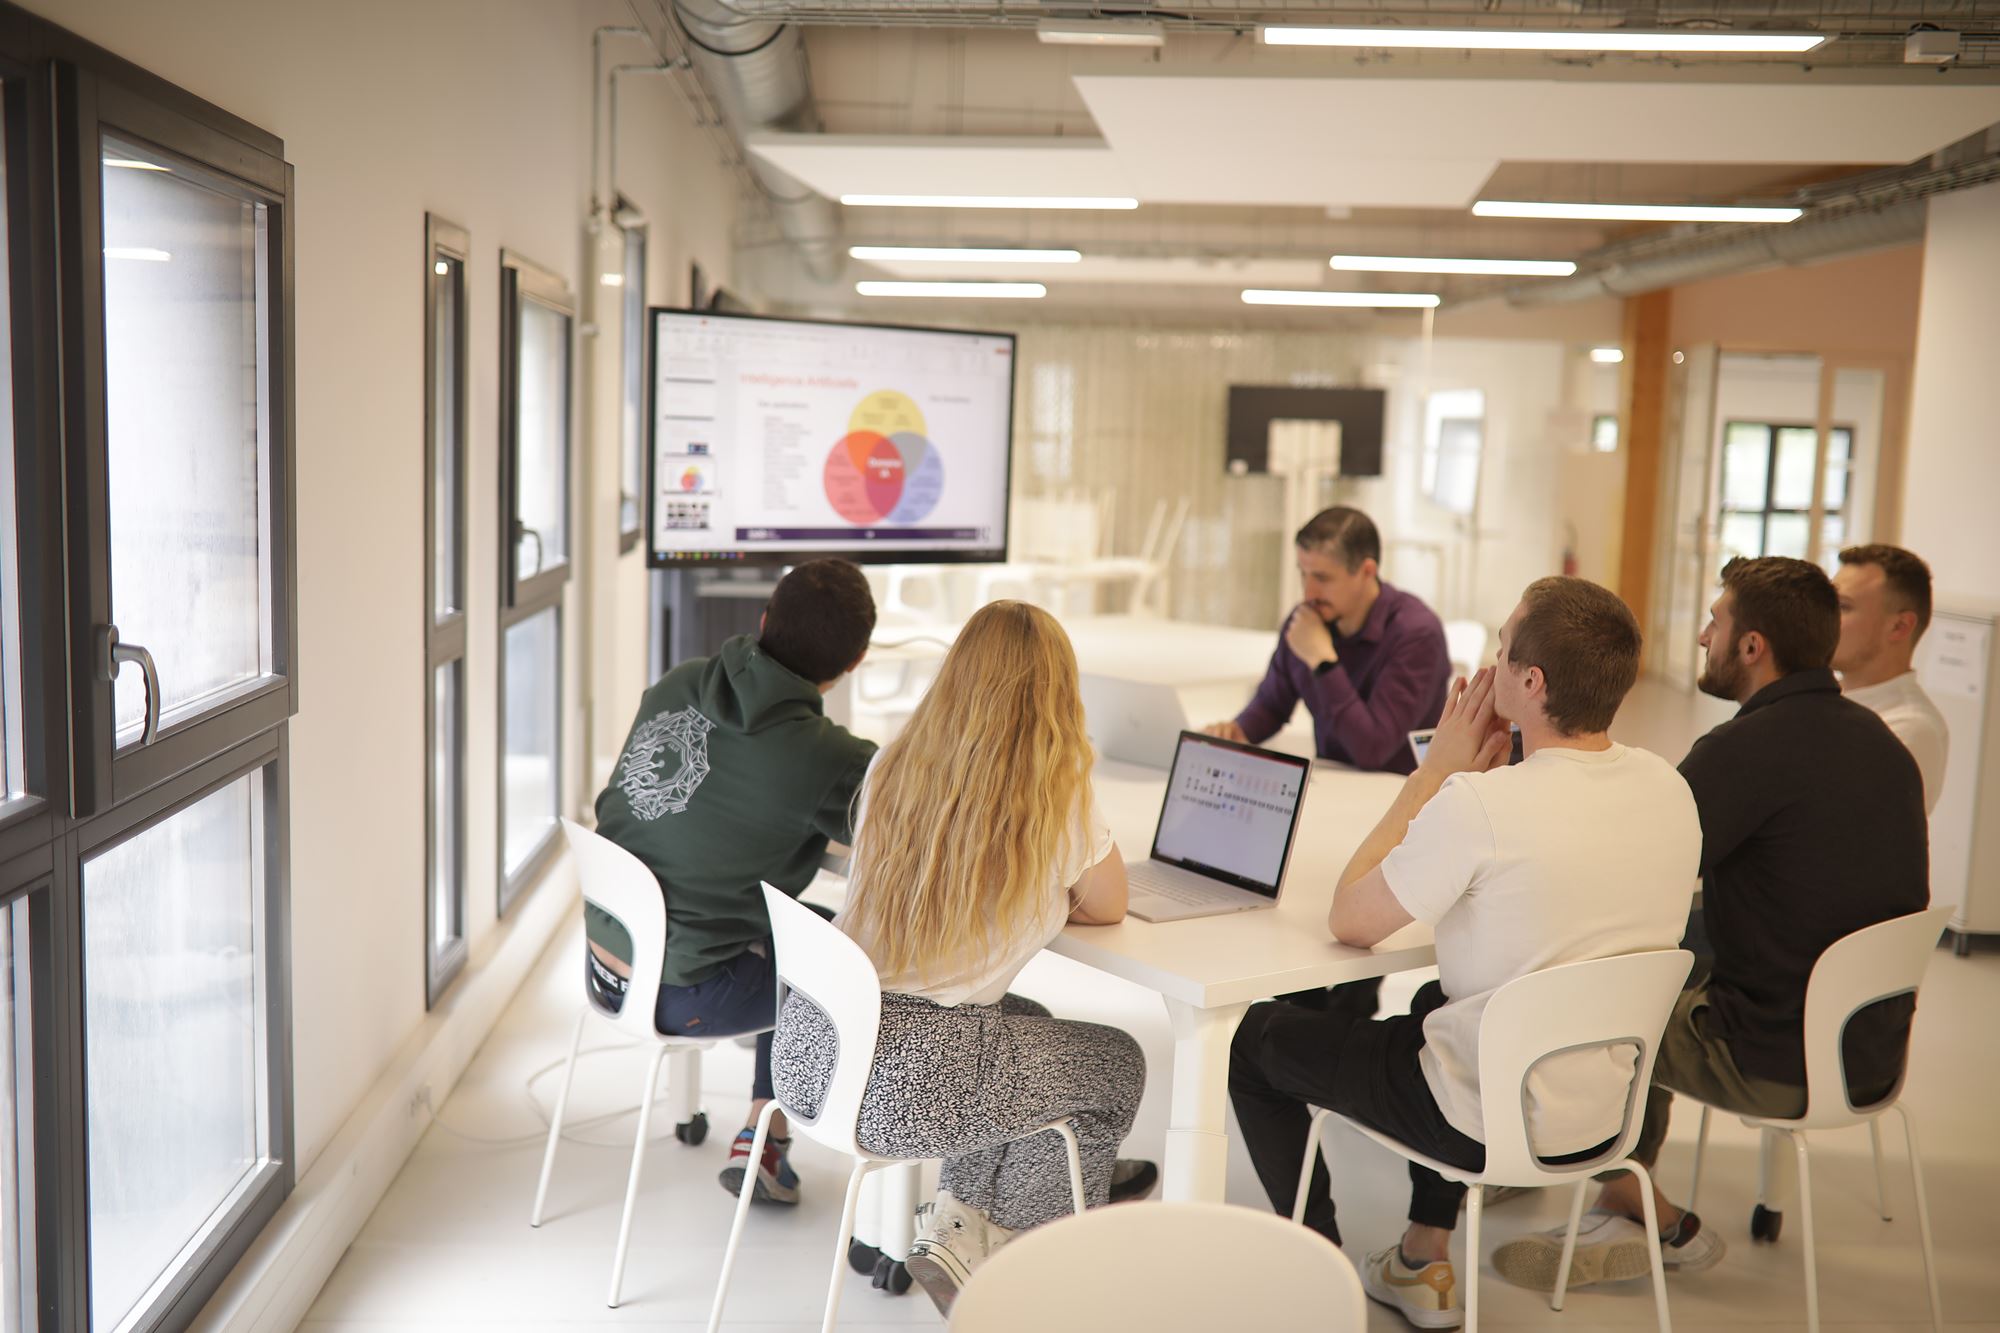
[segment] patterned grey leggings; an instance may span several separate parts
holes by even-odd
[[[1003,1228],[1022,1231],[1072,1212],[1065,1148],[1056,1134],[1015,1136],[1066,1117],[1078,1138],[1087,1200],[1093,1207],[1106,1204],[1116,1150],[1131,1127],[1145,1084],[1144,1055],[1131,1035],[1112,1027],[1054,1018],[1038,1003],[1010,994],[994,1005],[941,1006],[913,997],[885,992],[875,1061],[862,1104],[857,1140],[866,1150],[889,1158],[944,1158],[941,1186]],[[781,1010],[773,1047],[773,1084],[781,1105],[815,1115],[834,1067],[834,1032],[817,1006],[794,991]]]

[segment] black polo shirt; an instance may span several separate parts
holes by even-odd
[[[1793,672],[1754,694],[1733,718],[1696,741],[1679,768],[1696,799],[1702,830],[1703,913],[1715,957],[1706,1027],[1724,1038],[1743,1074],[1799,1086],[1805,1083],[1802,1028],[1807,984],[1813,965],[1831,943],[1866,926],[1924,909],[1928,903],[1928,834],[1921,775],[1910,753],[1874,712],[1843,697],[1831,670]],[[1848,1085],[1857,1091],[1883,1088],[1900,1072],[1914,1003],[1907,997],[1870,1007],[1849,1024],[1845,1040]]]

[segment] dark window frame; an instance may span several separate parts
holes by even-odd
[[[562,277],[511,250],[501,250],[500,392],[501,492],[500,554],[502,579],[496,650],[496,846],[497,913],[503,917],[561,854],[560,825],[556,823],[511,875],[506,862],[507,658],[505,640],[509,628],[551,609],[555,612],[556,638],[554,772],[555,803],[558,820],[563,812],[563,758],[568,737],[562,706],[569,668],[563,650],[565,590],[573,567],[574,550],[566,549],[561,563],[517,581],[517,541],[513,539],[519,467],[518,365],[522,303],[533,300],[562,314],[566,320],[563,479],[566,548],[574,548],[575,378],[576,302]]]
[[[424,380],[424,629],[427,649],[424,682],[425,751],[424,942],[426,1008],[432,1007],[462,971],[470,954],[466,927],[467,717],[467,483],[468,461],[470,237],[466,229],[428,212],[425,216]],[[452,511],[452,611],[440,616],[437,547],[439,428],[440,404],[451,394],[456,438],[446,446],[454,451]],[[451,723],[456,744],[453,827],[442,831],[437,825],[438,793],[436,680],[439,670],[456,666],[455,715]],[[454,383],[441,385],[437,318],[441,284],[449,279],[455,284]],[[439,948],[434,932],[440,894],[453,894],[459,934]],[[439,837],[452,837],[455,885],[440,885],[436,873]],[[449,275],[439,275],[434,267],[445,260],[456,266]]]
[[[82,888],[84,856],[190,806],[216,787],[261,769],[265,804],[264,921],[258,944],[266,1029],[264,1111],[270,1161],[135,1322],[141,1333],[191,1323],[290,1192],[296,1174],[291,1056],[288,720],[298,707],[294,455],[292,174],[281,139],[15,5],[0,0],[0,104],[4,104],[5,193],[13,437],[15,512],[7,515],[20,556],[18,653],[26,798],[0,805],[0,904],[27,898],[29,968],[32,1153],[22,1172],[23,1212],[33,1212],[32,1326],[47,1331],[90,1327],[90,1266],[117,1256],[91,1256]],[[94,672],[95,626],[107,622],[109,583],[100,143],[105,130],[193,166],[266,205],[264,394],[269,448],[259,461],[265,473],[272,676],[164,732],[155,745],[116,750],[109,685]]]
[[[1770,528],[1773,517],[1797,515],[1808,522],[1807,552],[1811,552],[1821,536],[1811,525],[1816,512],[1823,523],[1827,516],[1838,515],[1845,521],[1851,502],[1855,429],[1850,423],[1831,422],[1823,439],[1816,424],[1809,422],[1729,418],[1724,421],[1721,434],[1724,472],[1730,431],[1737,427],[1765,430],[1766,469],[1762,508],[1748,508],[1729,505],[1725,487],[1718,485],[1719,495],[1716,506],[1718,535],[1722,519],[1732,515],[1754,515],[1760,519],[1759,552],[1770,550]],[[1776,506],[1773,502],[1776,483],[1779,436],[1781,431],[1806,431],[1815,437],[1813,492],[1806,507]],[[1846,436],[1848,477],[1840,508],[1828,510],[1823,503],[1827,456],[1835,436]]]

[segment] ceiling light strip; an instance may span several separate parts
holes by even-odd
[[[1726,54],[1749,53],[1795,54],[1813,50],[1830,39],[1821,33],[1744,31],[1716,32],[1605,30],[1532,31],[1493,29],[1451,29],[1293,25],[1269,25],[1259,30],[1263,43],[1276,46],[1335,47],[1378,49],[1403,48],[1569,52],[1672,52]]]
[[[1622,221],[1744,222],[1787,223],[1801,217],[1804,210],[1794,207],[1624,204],[1566,202],[1478,200],[1471,209],[1475,216],[1544,219]]]
[[[843,194],[840,201],[844,205],[858,207],[901,207],[991,209],[1135,210],[1139,205],[1137,198],[1121,197],[1047,196],[900,195],[882,194]]]
[[[1046,295],[1046,287],[1039,283],[916,281],[860,281],[855,284],[855,290],[862,296],[988,299],[1040,299]]]
[[[1241,292],[1242,303],[1253,305],[1359,308],[1433,308],[1441,303],[1437,294],[1417,293],[1383,293],[1295,290],[1246,289]]]
[[[1083,255],[1076,249],[1047,249],[857,245],[849,248],[850,257],[862,260],[905,262],[1022,263],[1069,264],[1080,262]]]
[[[1333,270],[1352,271],[1529,276],[1571,276],[1578,266],[1571,261],[1453,258],[1432,258],[1342,255],[1331,257],[1330,266]]]

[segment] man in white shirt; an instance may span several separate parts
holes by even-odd
[[[1890,544],[1849,547],[1839,553],[1840,567],[1833,580],[1840,601],[1840,637],[1832,665],[1839,674],[1844,695],[1878,714],[1916,759],[1922,775],[1926,813],[1935,810],[1942,789],[1948,752],[1948,732],[1944,719],[1918,681],[1911,664],[1914,652],[1932,617],[1932,582],[1929,567],[1915,554]]]
[[[1548,578],[1531,585],[1501,631],[1498,663],[1455,685],[1427,756],[1343,873],[1328,924],[1341,943],[1370,947],[1417,919],[1435,927],[1440,977],[1420,990],[1409,1014],[1369,1022],[1279,1003],[1254,1006],[1238,1031],[1232,1051],[1231,1094],[1248,1148],[1274,1206],[1290,1211],[1312,1105],[1339,1110],[1447,1164],[1478,1171],[1485,1159],[1477,1064],[1479,1020],[1491,993],[1515,978],[1560,964],[1676,946],[1685,928],[1699,861],[1700,826],[1689,787],[1664,759],[1611,742],[1607,728],[1637,675],[1641,637],[1635,619],[1615,594],[1578,578]],[[1447,1247],[1465,1188],[1413,1165],[1410,1223],[1400,1243],[1370,1254],[1362,1268],[1367,1293],[1423,1328],[1457,1328],[1463,1315]],[[1604,1150],[1621,1129],[1632,1076],[1632,1051],[1569,1053],[1544,1062],[1529,1084],[1529,1123],[1539,1153],[1551,1159],[1586,1160]],[[1325,1173],[1315,1168],[1305,1212],[1306,1223],[1339,1242]],[[1509,721],[1520,726],[1526,758],[1508,767]]]

